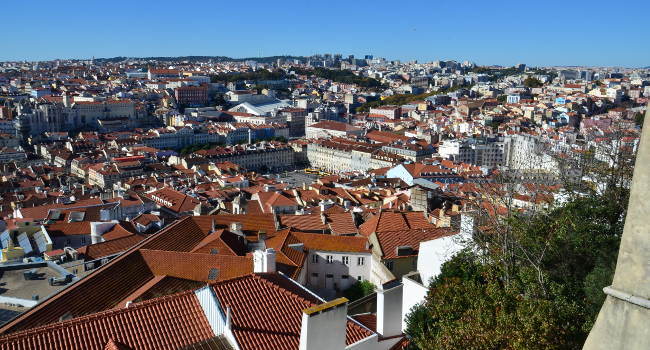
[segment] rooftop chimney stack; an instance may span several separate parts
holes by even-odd
[[[253,253],[254,267],[254,273],[276,273],[276,253],[273,248],[269,248],[264,250],[257,250]]]
[[[347,310],[348,299],[344,298],[340,298],[315,306],[303,310],[299,350],[319,350],[323,349],[332,350],[343,350],[346,346]]]
[[[242,224],[239,222],[232,222],[230,225],[230,231],[235,234],[240,236],[244,236],[244,234],[242,228]]]
[[[377,303],[376,316],[377,322],[376,327],[376,331],[384,337],[388,337],[400,335],[402,332],[402,299],[403,289],[401,283],[397,280],[398,283],[390,282],[377,289]]]

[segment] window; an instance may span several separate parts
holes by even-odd
[[[312,263],[318,263],[319,258],[318,255],[312,255]]]
[[[365,262],[364,260],[366,259],[363,257],[358,257],[358,266],[363,266]]]
[[[393,261],[385,261],[385,266],[391,271],[392,271],[394,266]]]
[[[333,278],[333,274],[326,274],[326,278]]]
[[[347,256],[343,256],[342,259],[343,264],[348,265],[349,263],[349,257]]]
[[[357,276],[357,280],[360,281],[362,281],[362,276]]]
[[[333,262],[333,257],[331,255],[327,255],[326,258],[326,260],[328,264],[332,264]]]
[[[312,273],[311,276],[313,277],[317,277],[320,275],[317,273]]]
[[[341,279],[347,279],[350,277],[347,275],[341,275]]]

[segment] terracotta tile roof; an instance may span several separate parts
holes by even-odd
[[[139,250],[146,249],[153,251],[158,250],[177,252],[189,252],[200,242],[205,238],[209,229],[202,230],[192,217],[187,217],[172,224],[155,234],[142,241],[134,247],[84,278],[17,317],[0,328],[0,333],[12,332],[55,322],[65,314],[77,317],[106,310],[112,308],[140,289],[144,285],[156,278],[150,267],[155,268],[157,272],[166,275],[160,264],[153,263],[156,253],[148,253],[151,261],[146,262]],[[178,258],[183,260],[187,269],[195,269],[188,261],[187,257],[183,256]],[[216,261],[208,258],[200,258],[199,260],[210,264]],[[188,274],[177,272],[182,278]],[[204,281],[207,276],[206,272],[206,277],[200,276]]]
[[[365,237],[341,236],[297,232],[292,233],[299,241],[304,243],[305,248],[309,249],[325,251],[348,252],[370,252],[368,245],[368,239]]]
[[[7,335],[0,337],[0,349],[103,349],[119,348],[146,349],[174,349],[207,340],[215,336],[193,291],[181,293],[134,304],[128,307],[101,312],[67,321],[60,322]]]
[[[403,230],[412,229],[434,229],[435,225],[429,223],[422,212],[406,212],[380,211],[379,213],[370,218],[359,227],[359,233],[367,237],[374,232]]]
[[[168,276],[161,276],[149,282],[146,290],[141,290],[138,294],[134,293],[127,299],[135,302],[139,302],[155,298],[202,287],[206,283]]]
[[[222,334],[222,336],[215,337],[207,340],[184,347],[177,349],[180,350],[233,350],[233,347],[226,338]]]
[[[131,220],[134,224],[139,224],[143,226],[146,226],[154,222],[162,221],[161,220],[157,215],[144,213],[139,215]]]
[[[278,206],[297,206],[298,204],[294,198],[287,197],[284,193],[280,192],[260,192],[256,194],[259,198],[259,202],[263,205],[264,210],[271,212],[273,207]]]
[[[244,257],[216,254],[207,254],[141,249],[139,251],[152,274],[158,276],[169,276],[179,278],[206,282],[226,279],[243,275],[250,273],[253,269],[252,256]],[[215,268],[218,269],[218,275],[213,279],[208,278],[211,270]]]
[[[112,340],[114,339],[110,339],[108,343],[105,345],[104,350],[131,350],[131,348],[119,342],[116,342]]]
[[[280,215],[280,221],[283,226],[289,227],[299,231],[316,232],[323,232],[328,228],[323,222],[321,216],[317,214],[312,214],[310,215]]]
[[[91,260],[98,259],[118,253],[129,249],[139,243],[147,237],[137,234],[131,234],[131,235],[108,241],[89,245],[78,249],[79,253],[84,255],[87,260]]]
[[[152,200],[158,204],[174,212],[179,213],[191,211],[201,203],[196,198],[189,196],[168,187],[164,187],[156,191],[147,194],[146,197]]]
[[[78,235],[91,235],[91,226],[89,221],[82,221],[80,222],[64,222],[44,225],[50,237],[56,237]]]
[[[358,314],[351,317],[369,329],[376,332],[377,319],[376,314],[372,313],[367,313],[363,314]]]
[[[213,287],[222,306],[231,308],[233,333],[242,350],[255,349],[294,350],[299,347],[302,316],[302,310],[323,303],[318,298],[287,278],[278,274],[255,274],[217,283]],[[348,319],[347,325],[346,344],[351,344],[371,336],[372,332]]]
[[[230,232],[220,228],[213,233],[206,236],[192,251],[194,253],[212,253],[226,255],[242,256],[246,254],[246,249],[245,242],[238,236]]]
[[[45,205],[29,208],[21,208],[20,211],[24,218],[30,218],[42,220],[46,218],[50,209],[58,209],[63,211],[64,209],[81,208],[92,206],[102,205],[103,201],[97,198],[95,199],[81,200],[74,203],[68,204],[55,204]]]
[[[339,131],[352,132],[360,131],[361,129],[358,128],[346,123],[326,120],[311,125],[308,127]]]
[[[102,233],[102,237],[107,241],[127,237],[132,235],[137,232],[135,228],[132,223],[128,222],[122,222],[115,225],[110,229],[103,234]]]
[[[290,245],[303,243],[291,232],[289,228],[276,233],[273,237],[267,239],[265,243],[267,247],[276,249],[276,257],[277,269],[294,279],[298,278],[304,264],[306,258],[306,254],[302,248],[299,249],[293,248]]]
[[[330,214],[326,214],[328,223],[331,230],[332,234],[340,235],[349,234],[357,234],[358,231],[351,213],[334,213]]]
[[[417,255],[419,248],[419,243],[422,242],[455,234],[456,232],[446,228],[436,228],[434,229],[411,229],[392,231],[384,231],[375,233],[383,255],[382,259],[394,259]],[[397,248],[403,246],[408,246],[412,248],[412,254],[401,256],[397,256]]]
[[[275,232],[275,223],[273,214],[221,214],[215,215],[196,216],[191,219],[204,231],[208,233],[211,228],[213,219],[215,224],[219,228],[223,228],[228,229],[231,223],[238,222],[242,224],[242,231],[247,235],[256,235],[261,230],[270,233]]]

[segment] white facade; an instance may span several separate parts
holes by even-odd
[[[307,285],[313,287],[318,288],[335,289],[344,290],[358,281],[366,280],[370,280],[371,260],[371,253],[347,252],[337,252],[314,250],[310,250],[306,260],[307,280]]]

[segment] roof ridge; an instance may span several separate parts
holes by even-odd
[[[10,339],[14,337],[19,337],[39,332],[43,330],[85,322],[94,319],[98,319],[106,315],[117,314],[129,312],[144,308],[153,304],[161,303],[171,299],[179,298],[185,295],[194,293],[194,289],[190,289],[172,294],[150,299],[132,304],[127,307],[117,308],[110,309],[93,313],[72,318],[72,319],[55,322],[6,334],[0,334],[0,339]]]

